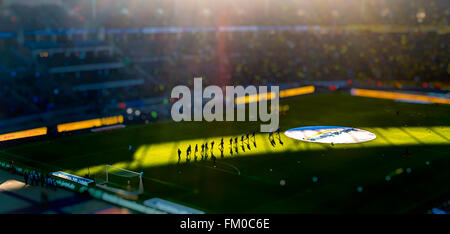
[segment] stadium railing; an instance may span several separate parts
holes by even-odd
[[[142,201],[131,201],[116,195],[91,186],[86,186],[79,184],[73,182],[69,180],[63,179],[59,177],[51,176],[51,178],[56,180],[57,186],[66,189],[79,193],[88,194],[94,198],[105,201],[112,204],[130,209],[141,213],[152,214],[165,214],[166,212],[144,205]],[[37,168],[32,167],[17,161],[12,162],[12,161],[0,158],[0,169],[8,170],[16,174],[22,175],[36,170]],[[39,168],[40,174],[43,171],[50,171],[50,168]]]

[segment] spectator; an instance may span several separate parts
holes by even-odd
[[[25,185],[29,185],[28,184],[29,175],[28,172],[25,171],[23,175],[24,177],[24,181]]]

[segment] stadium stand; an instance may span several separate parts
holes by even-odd
[[[154,12],[138,8],[140,0],[127,1],[100,1],[96,3],[103,10],[95,13],[85,10],[91,7],[88,2],[53,1],[35,5],[31,4],[6,2],[2,5],[0,29],[2,36],[0,66],[2,88],[0,106],[2,119],[12,118],[79,107],[94,106],[98,115],[103,115],[106,106],[148,98],[168,96],[168,90],[176,84],[192,85],[192,76],[203,76],[206,84],[221,81],[221,85],[232,84],[262,84],[300,82],[319,82],[324,80],[345,81],[353,85],[369,85],[380,88],[393,87],[398,89],[408,85],[427,90],[438,91],[446,87],[449,74],[448,55],[448,10],[444,1],[341,1],[332,7],[323,1],[306,2],[302,1],[288,1],[282,4],[266,0],[267,6],[253,7],[250,1],[237,7],[237,1],[229,1],[219,4],[211,4],[211,8],[202,8],[190,5],[192,14],[178,14],[177,1],[151,1],[146,3]],[[230,10],[218,11],[222,4],[228,6]],[[217,14],[213,20],[206,20],[212,14]],[[182,19],[189,16],[190,21]],[[353,13],[339,14],[344,11]],[[255,10],[262,14],[253,14]]]

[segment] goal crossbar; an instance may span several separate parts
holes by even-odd
[[[113,168],[121,171],[133,174],[135,174],[141,178],[142,174],[134,171],[133,171],[122,168],[116,167],[112,165],[108,164],[106,164],[106,182],[109,182],[109,178],[108,178],[109,173],[108,173],[109,171],[108,170],[109,168]],[[122,175],[120,176],[124,176],[126,175]]]
[[[127,178],[138,177],[139,179],[139,187],[137,191],[135,192],[139,193],[143,193],[144,187],[143,189],[142,173],[137,172],[122,168],[117,167],[109,164],[106,164],[106,184],[110,183],[110,178],[109,174],[113,175]],[[114,172],[111,172],[111,169],[116,170],[118,170]]]

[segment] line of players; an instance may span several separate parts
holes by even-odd
[[[210,152],[210,157],[213,162],[213,166],[216,167],[216,158],[213,152],[215,141],[210,142],[211,147],[209,149],[208,142],[201,144],[201,150],[200,152],[201,160],[208,160],[208,152]],[[240,148],[244,153],[246,149],[251,150],[251,143],[253,143],[254,148],[257,148],[255,133],[253,130],[251,137],[249,133],[240,137],[240,141],[241,143]],[[234,153],[239,155],[239,150],[238,137],[231,137],[229,140],[229,151],[232,157]],[[186,162],[190,162],[192,155],[194,156],[194,161],[197,161],[199,150],[198,144],[196,144],[194,149],[194,153],[192,154],[192,147],[190,144],[186,150]],[[268,137],[269,141],[274,148],[276,146],[275,135],[276,135],[278,140],[281,145],[283,145],[280,135],[280,129],[274,132],[270,132]],[[219,149],[221,153],[221,158],[225,157],[224,156],[224,139],[222,138],[219,145]],[[182,151],[178,148],[178,164],[180,163]]]
[[[271,143],[272,147],[276,147],[276,143],[275,139],[274,132],[270,132],[269,135],[269,142]],[[285,145],[284,144],[281,139],[280,134],[280,129],[277,129],[275,132],[278,140],[281,145]]]

